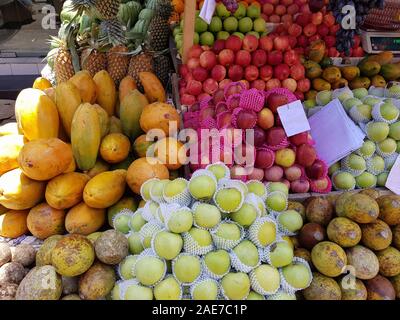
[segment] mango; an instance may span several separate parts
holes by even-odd
[[[367,61],[374,61],[380,64],[381,65],[390,64],[393,59],[394,56],[392,52],[390,51],[383,51],[379,53],[379,54],[367,57]]]
[[[382,65],[380,73],[387,81],[397,80],[395,79],[400,78],[400,64],[384,64],[386,65]]]
[[[350,88],[352,89],[363,88],[368,89],[370,86],[371,82],[369,78],[365,77],[358,77],[349,83]]]
[[[348,86],[348,81],[346,79],[342,78],[341,78],[332,84],[332,88],[333,90],[336,89],[342,88]]]
[[[374,61],[368,61],[368,60],[364,62],[361,62],[358,66],[362,75],[367,77],[371,77],[380,73],[381,67],[379,63]]]
[[[380,75],[376,75],[371,78],[371,85],[375,87],[386,87],[386,82],[384,78]]]
[[[305,93],[305,99],[308,100],[315,100],[316,98],[316,96],[318,92],[315,90],[311,90]]]
[[[332,84],[339,80],[341,77],[341,72],[339,68],[334,66],[329,66],[331,67],[328,67],[324,70],[322,75],[323,79],[327,81]]]
[[[320,78],[316,78],[318,79],[313,79],[312,84],[314,89],[318,91],[331,90],[331,84],[328,82]]]
[[[346,66],[341,68],[341,73],[343,78],[349,81],[351,81],[360,76],[360,69],[356,66]]]

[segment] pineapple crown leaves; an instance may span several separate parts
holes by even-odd
[[[127,41],[125,28],[119,21],[115,20],[105,20],[100,23],[99,41],[103,43],[115,46],[120,45],[125,45]]]

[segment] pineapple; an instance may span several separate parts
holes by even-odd
[[[152,19],[150,25],[148,29],[148,40],[146,44],[146,48],[151,51],[160,51],[168,48],[169,39],[170,35],[170,30],[169,19],[172,14],[173,8],[170,0],[160,0],[157,5],[155,15]]]
[[[139,73],[139,72],[148,71],[153,72],[153,61],[152,56],[149,52],[143,51],[139,53],[132,56],[130,60],[128,72],[128,75],[132,76],[134,79],[140,90],[144,89],[143,88],[140,82]]]
[[[84,11],[89,12],[93,10],[95,6],[97,0],[71,0],[70,7],[72,11],[77,11],[79,16],[80,15],[84,12]]]
[[[98,72],[102,70],[106,70],[107,68],[107,55],[103,52],[102,52],[95,48],[87,48],[82,51],[81,58],[81,62],[82,70],[88,70],[92,77]]]
[[[75,72],[72,61],[72,57],[71,53],[63,42],[58,49],[57,52],[54,63],[54,70],[56,78],[57,83],[59,84],[67,81],[74,76]]]
[[[154,72],[159,79],[160,79],[163,84],[164,87],[166,87],[168,83],[169,79],[169,74],[171,70],[171,60],[169,56],[160,54],[160,55],[155,56],[153,59],[153,68]]]
[[[100,19],[105,20],[111,20],[116,19],[119,9],[120,3],[121,5],[121,0],[96,0],[95,6],[97,13],[97,15]]]

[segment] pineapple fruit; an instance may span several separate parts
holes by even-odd
[[[111,20],[116,19],[119,9],[120,3],[121,5],[121,0],[96,0],[95,5],[97,15],[100,19],[107,20]]]
[[[155,15],[152,19],[149,26],[148,31],[148,39],[146,44],[146,48],[151,51],[160,51],[168,48],[168,45],[170,34],[169,18],[172,16],[173,8],[170,0],[160,0],[156,9]]]
[[[82,51],[81,58],[81,62],[82,70],[86,70],[90,73],[92,77],[98,72],[102,70],[106,70],[107,66],[107,56],[105,53],[101,52],[96,49],[92,48],[87,48]]]
[[[139,89],[143,90],[143,88],[140,82],[139,73],[145,71],[153,72],[153,60],[152,56],[149,52],[145,51],[141,51],[143,52],[131,56],[128,71],[128,75],[130,75],[135,81]]]

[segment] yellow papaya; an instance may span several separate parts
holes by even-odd
[[[49,181],[46,187],[45,196],[47,203],[52,207],[56,209],[65,209],[70,208],[82,201],[83,191],[86,184],[90,179],[88,175],[81,173],[75,172],[70,173],[62,174],[54,178]]]
[[[389,51],[383,51],[375,55],[374,55],[367,57],[367,60],[370,61],[374,61],[380,64],[381,65],[390,64],[394,57],[393,52]]]
[[[71,78],[68,80],[72,83],[77,87],[80,93],[81,99],[82,97],[82,102],[87,102],[93,104],[96,102],[97,93],[96,89],[96,85],[88,70],[83,70],[78,72]]]
[[[341,72],[339,68],[334,66],[330,66],[330,67],[325,68],[322,75],[323,79],[327,81],[332,84],[339,80],[341,77]]]
[[[32,87],[32,88],[41,90],[42,91],[46,90],[44,89],[52,88],[52,85],[49,80],[43,77],[39,77],[35,79],[33,84]]]
[[[100,123],[101,134],[101,138],[105,137],[109,132],[110,128],[110,118],[107,113],[102,107],[97,104],[94,104],[93,106],[98,114]]]
[[[81,104],[75,113],[72,121],[71,132],[71,143],[74,156],[77,166],[82,170],[89,170],[95,166],[101,140],[101,130],[99,117],[95,107],[89,103]]]
[[[21,91],[17,98],[15,105],[15,114],[19,129],[29,141],[30,140],[44,138],[54,138],[58,136],[59,124],[59,118],[57,108],[53,101],[43,92],[38,89],[29,88]]]
[[[369,78],[365,77],[358,77],[349,83],[350,90],[351,89],[363,88],[368,89],[370,86],[371,82]]]
[[[10,210],[0,215],[0,236],[8,238],[17,238],[23,235],[28,232],[27,224],[27,220],[28,210]]]
[[[17,159],[20,152],[24,144],[24,137],[21,135],[8,135],[6,136],[0,136],[0,175],[6,172],[18,167],[18,163]]]
[[[96,85],[97,97],[96,101],[100,106],[106,110],[109,116],[114,115],[117,98],[117,93],[114,81],[113,80],[107,71],[103,70],[95,74],[93,79]]]
[[[118,170],[110,171],[101,173],[96,176],[89,181],[86,185],[83,192],[83,198],[86,204],[91,207],[100,209],[107,208],[115,204],[123,195],[125,191],[126,183],[126,179],[127,171],[120,169]]]
[[[161,129],[168,137],[172,130],[179,130],[180,126],[180,117],[177,111],[174,106],[170,104],[164,103],[155,102],[146,106],[143,111],[140,117],[140,125],[142,129],[146,133],[153,129]]]
[[[380,75],[376,75],[371,78],[371,85],[375,87],[386,87],[387,84],[384,78]]]
[[[91,178],[103,172],[109,171],[110,167],[110,164],[107,163],[100,159],[98,159],[95,164],[94,167],[87,171],[84,172]]]
[[[123,101],[126,96],[130,94],[133,90],[137,89],[137,86],[135,80],[130,76],[128,75],[122,79],[119,85],[119,101]]]
[[[105,221],[105,210],[92,208],[88,206],[83,202],[78,204],[69,210],[66,216],[65,221],[65,226],[66,230],[70,233],[85,235],[88,235],[96,231],[101,228]]]
[[[317,78],[318,79],[313,79],[312,84],[314,89],[318,91],[331,90],[331,84],[323,79]]]
[[[72,82],[67,81],[59,84],[56,88],[56,103],[62,124],[65,130],[69,137],[71,136],[71,128],[72,120],[77,109],[81,105],[82,101],[79,90]]]
[[[110,118],[110,128],[109,133],[123,133],[122,128],[122,124],[120,119],[114,116],[113,116],[111,117]]]
[[[348,81],[346,79],[342,78],[338,80],[332,84],[332,88],[333,90],[336,89],[343,88],[347,86],[348,86]]]
[[[148,99],[150,103],[155,102],[166,102],[166,95],[165,90],[161,82],[154,73],[150,72],[140,72],[139,75],[140,81],[144,89],[145,94]]]
[[[149,103],[145,95],[141,94],[136,88],[129,95],[125,97],[121,104],[120,109],[120,118],[122,126],[123,133],[127,136],[134,140],[142,132],[139,121],[143,110]]]
[[[113,133],[104,137],[101,143],[100,148],[100,154],[102,158],[107,162],[112,164],[119,163],[123,161],[128,157],[131,147],[129,139],[125,135],[118,133]]]
[[[343,77],[344,78],[348,81],[351,81],[360,76],[360,69],[356,66],[346,66],[341,68],[341,72]]]

